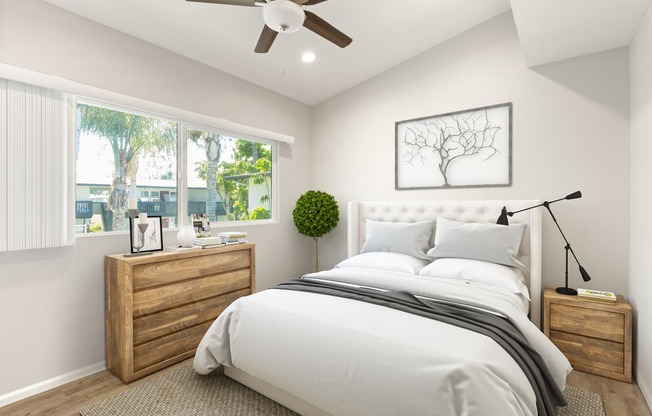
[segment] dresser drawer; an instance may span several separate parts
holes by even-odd
[[[625,335],[625,330],[624,315],[621,313],[614,313],[561,304],[554,303],[550,305],[549,326],[551,330],[558,330],[600,339],[623,343]]]
[[[250,294],[249,288],[242,290],[211,298],[201,301],[191,303],[181,307],[167,310],[157,313],[148,315],[135,319],[133,323],[133,342],[135,346],[147,342],[164,335],[179,331],[192,326],[208,321],[212,322],[229,304],[240,297]]]
[[[151,287],[158,286],[203,276],[241,269],[246,269],[251,267],[251,260],[250,253],[245,250],[222,253],[217,253],[205,255],[197,255],[192,257],[182,258],[138,265],[133,267],[133,290],[136,291]],[[200,254],[207,253],[203,250]]]
[[[192,355],[196,349],[201,339],[212,323],[212,320],[199,325],[159,338],[147,343],[134,347],[133,352],[133,371],[137,372],[159,363],[188,353]]]
[[[557,331],[550,331],[550,340],[561,350],[571,363],[595,368],[617,373],[624,373],[624,351],[623,344],[611,341],[603,340]]]
[[[250,287],[251,273],[249,269],[232,272],[183,281],[175,284],[154,287],[133,293],[133,314],[134,318],[194,302],[226,293]]]

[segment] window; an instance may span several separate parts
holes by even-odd
[[[76,201],[87,201],[92,205],[92,215],[76,216],[77,232],[102,232],[128,230],[127,211],[129,199],[136,199],[138,211],[161,216],[164,229],[183,224],[192,224],[192,219],[198,216],[208,218],[211,223],[267,220],[272,218],[272,171],[275,142],[268,142],[231,132],[224,132],[208,127],[109,105],[80,100],[77,105],[77,122]]]
[[[204,214],[210,221],[238,221],[271,219],[272,145],[222,135],[214,132],[192,129],[188,129],[186,133],[187,141],[188,212],[188,220]]]

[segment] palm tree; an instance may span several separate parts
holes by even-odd
[[[163,150],[173,150],[176,142],[176,124],[165,120],[157,119],[79,103],[78,108],[79,132],[94,134],[108,141],[113,152],[113,163],[114,169],[110,192],[107,202],[108,208],[113,214],[113,230],[126,230],[125,214],[128,196],[127,178],[135,178],[138,156],[142,151]]]
[[[206,209],[209,221],[216,221],[217,187],[217,173],[221,155],[222,145],[222,135],[195,130],[188,130],[187,137],[200,148],[205,149],[206,161]]]

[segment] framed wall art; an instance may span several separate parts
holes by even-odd
[[[162,216],[146,216],[147,227],[142,231],[138,224],[142,224],[140,217],[130,218],[130,231],[131,253],[144,253],[163,250],[162,225]]]
[[[403,121],[395,122],[395,190],[442,188],[511,186],[511,180],[512,102]]]

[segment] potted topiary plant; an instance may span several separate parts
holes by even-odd
[[[299,197],[294,208],[293,213],[294,222],[300,234],[313,238],[314,242],[315,260],[315,271],[319,271],[318,250],[318,239],[328,233],[335,228],[339,220],[339,211],[337,203],[333,196],[325,192],[310,190]]]

